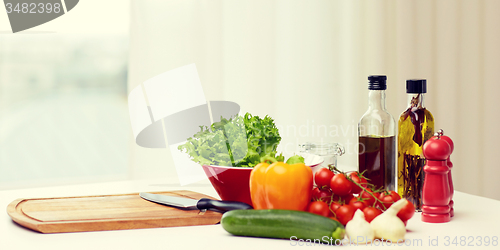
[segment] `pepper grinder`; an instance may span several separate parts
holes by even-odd
[[[452,167],[453,169],[453,164],[450,159],[450,157],[448,157],[447,161],[447,165],[450,171],[448,173],[448,178],[450,190],[450,204],[449,202],[450,210],[450,217],[453,217],[454,215],[454,211],[453,207],[454,203],[452,199],[453,198],[454,190],[451,172]],[[443,135],[443,131],[441,128],[438,132],[438,133],[441,137],[443,140],[447,141],[450,146],[451,150],[451,153],[453,153],[454,149],[454,144],[452,140],[447,136]]]
[[[426,164],[423,169],[425,173],[424,183],[422,191],[422,213],[421,218],[423,222],[438,223],[450,222],[450,189],[448,177],[449,169],[447,162],[452,150],[448,142],[442,138],[439,133],[434,133],[436,134],[423,145],[423,153],[426,160]]]

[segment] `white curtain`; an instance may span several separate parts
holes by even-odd
[[[500,113],[495,104],[500,89],[497,79],[500,68],[500,0],[432,0],[410,1],[402,0],[330,1],[280,0],[200,1],[181,0],[173,1],[133,0],[131,8],[131,50],[129,72],[129,90],[157,74],[191,63],[196,63],[207,100],[226,100],[238,102],[244,110],[260,116],[271,115],[281,129],[282,146],[293,148],[298,143],[308,141],[330,141],[342,143],[348,152],[338,160],[340,167],[347,170],[357,169],[357,122],[367,108],[367,75],[384,74],[388,76],[387,109],[397,119],[406,106],[405,79],[424,78],[428,80],[427,108],[434,114],[437,129],[442,128],[455,142],[453,178],[457,190],[498,199],[500,195],[498,152]],[[132,177],[137,178],[175,174],[168,151],[139,148],[132,142]]]

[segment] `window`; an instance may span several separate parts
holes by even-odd
[[[47,185],[122,179],[128,177],[128,161],[129,141],[132,136],[127,104],[127,75],[129,42],[128,27],[128,2],[119,2],[127,6],[111,24],[101,22],[110,18],[101,13],[88,13],[89,6],[77,6],[65,16],[41,26],[20,33],[0,32],[0,189],[6,189]],[[80,25],[75,32],[67,32],[68,22]],[[95,30],[99,23],[107,29],[121,32],[110,32]],[[83,14],[94,15],[92,22],[83,22]],[[91,1],[93,5],[98,5],[100,1]]]

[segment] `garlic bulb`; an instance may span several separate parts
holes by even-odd
[[[359,243],[365,243],[373,241],[374,237],[374,232],[369,223],[365,219],[364,214],[359,208],[355,213],[353,218],[348,222],[345,228],[347,235],[350,239],[350,242]]]
[[[370,224],[374,232],[376,238],[386,240],[390,240],[393,242],[403,241],[406,233],[406,229],[404,224],[402,220],[397,217],[397,213],[405,206],[408,201],[403,198],[394,203],[383,213],[372,220]]]

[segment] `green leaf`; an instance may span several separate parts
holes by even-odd
[[[260,158],[266,155],[276,155],[276,150],[281,138],[272,118],[268,116],[262,118],[247,113],[243,116],[237,116],[233,118],[227,119],[221,117],[221,121],[213,124],[209,127],[204,126],[200,126],[200,131],[187,140],[185,144],[179,146],[178,149],[188,154],[192,160],[200,164],[228,166],[248,167],[252,167],[261,162]]]

